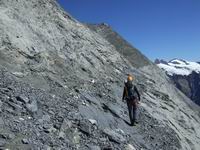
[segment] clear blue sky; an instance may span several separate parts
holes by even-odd
[[[189,60],[194,61],[200,61],[200,0],[58,0],[61,6],[69,13],[78,20],[82,22],[93,23],[100,23],[105,22],[112,26],[114,30],[124,37],[127,41],[137,48],[144,54],[152,60],[156,58],[162,58],[168,60],[175,58],[180,58]]]

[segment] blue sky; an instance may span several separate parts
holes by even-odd
[[[200,0],[58,0],[61,6],[69,13],[78,20],[82,22],[93,23],[100,23],[105,22],[112,26],[114,30],[124,37],[127,41],[137,48],[150,59],[153,60],[157,58],[169,60],[175,58],[180,58],[189,60],[194,61],[200,61]]]

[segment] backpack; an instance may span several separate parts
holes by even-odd
[[[133,82],[128,82],[126,83],[125,84],[125,85],[127,93],[127,98],[130,99],[135,99],[136,98],[135,94],[136,94],[134,86],[132,83]]]

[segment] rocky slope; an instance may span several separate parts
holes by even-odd
[[[111,44],[115,47],[115,49],[129,61],[134,67],[139,68],[137,67],[142,67],[146,65],[150,65],[151,63],[142,53],[131,45],[125,40],[116,32],[108,25],[104,23],[100,24],[86,24],[89,28],[99,34],[104,38]]]
[[[145,61],[142,68],[137,69],[124,57],[117,51],[116,46],[108,41],[103,37],[74,19],[60,8],[54,0],[1,0],[0,5],[0,112],[0,148],[3,149],[77,149],[89,150],[108,149],[142,149],[146,150],[159,149],[167,150],[171,149],[198,150],[200,143],[200,116],[199,107],[193,103],[171,84],[165,74],[160,69],[153,65],[145,66]],[[142,95],[142,103],[140,109],[139,120],[140,124],[135,127],[130,127],[127,112],[126,104],[121,101],[123,82],[127,73],[133,74],[137,78],[136,83]]]
[[[186,61],[184,60],[176,59],[174,59],[168,62],[161,60],[162,61],[156,60],[156,62],[155,63],[161,68],[166,71],[167,74],[172,80],[178,89],[180,89],[183,93],[197,104],[200,105],[200,67],[199,63]]]

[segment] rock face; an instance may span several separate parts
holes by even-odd
[[[183,60],[174,59],[174,60],[168,62],[161,60],[156,60],[155,63],[161,68],[165,70],[167,74],[172,80],[178,89],[180,89],[183,93],[197,104],[200,105],[200,67],[199,63],[194,62],[190,62]]]
[[[19,0],[15,1],[11,0],[0,0],[0,97],[0,149],[65,149],[127,149],[127,144],[130,149],[142,149],[146,150],[157,149],[169,150],[168,149],[198,150],[200,143],[200,116],[199,107],[193,103],[170,83],[166,75],[156,66],[145,62],[141,62],[143,67],[136,69],[129,60],[118,52],[116,46],[100,35],[74,19],[60,8],[55,0]],[[142,103],[139,112],[139,125],[135,127],[130,127],[128,123],[129,122],[126,104],[121,101],[123,86],[123,82],[127,73],[133,74],[137,79],[135,82],[140,90],[142,97]]]
[[[88,27],[92,30],[99,34],[104,38],[111,44],[115,47],[115,48],[122,56],[126,57],[126,58],[133,66],[139,68],[137,67],[142,67],[146,65],[150,65],[151,63],[140,51],[135,48],[131,45],[119,35],[119,34],[112,30],[112,28],[108,25],[104,23],[100,24],[87,24]]]

